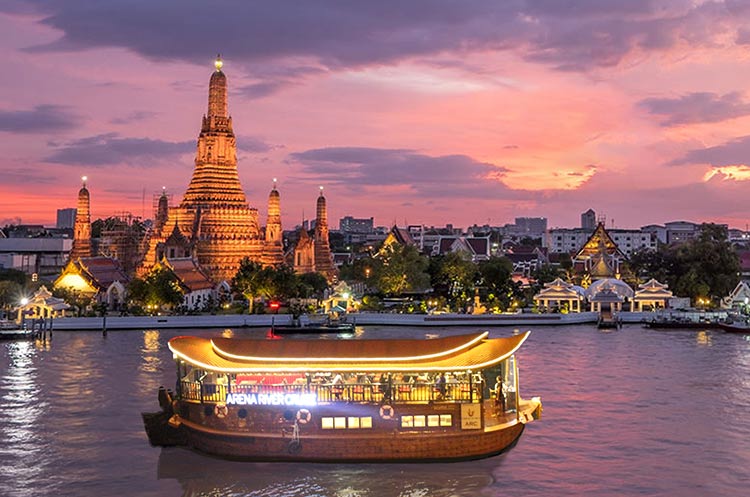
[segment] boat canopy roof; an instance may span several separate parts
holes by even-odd
[[[332,371],[345,372],[378,372],[397,371],[410,372],[479,370],[498,363],[512,355],[530,335],[528,331],[508,338],[488,338],[487,332],[428,339],[299,340],[289,339],[276,340],[221,338],[210,338],[183,336],[172,338],[168,345],[175,357],[193,365],[211,371],[231,373],[280,372],[310,372]]]

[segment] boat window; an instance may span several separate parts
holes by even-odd
[[[350,429],[368,429],[372,428],[372,416],[364,416],[360,417],[350,417],[346,418],[342,417],[321,417],[321,428],[325,430],[328,429],[344,429],[348,427]]]
[[[401,428],[414,428],[435,427],[439,426],[444,427],[448,427],[452,426],[452,414],[442,414],[440,415],[407,415],[401,416]]]

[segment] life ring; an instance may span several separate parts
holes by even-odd
[[[380,411],[379,412],[382,419],[392,419],[394,415],[394,408],[389,405],[384,405],[380,407]]]
[[[223,418],[227,415],[228,411],[228,408],[226,404],[216,404],[214,408],[214,412],[217,417],[219,418]]]
[[[297,411],[296,416],[297,421],[301,424],[305,424],[309,422],[311,419],[311,414],[309,410],[307,409],[301,409]]]

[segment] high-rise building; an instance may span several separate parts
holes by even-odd
[[[594,231],[597,227],[597,221],[595,211],[592,209],[588,209],[587,211],[581,214],[581,228],[585,231]]]
[[[339,231],[346,233],[361,233],[368,234],[374,232],[374,217],[366,218],[354,218],[351,216],[345,216],[339,220]]]
[[[542,237],[545,233],[547,229],[547,219],[543,217],[517,217],[515,220],[515,231],[519,234],[524,234],[532,238]]]
[[[61,229],[70,229],[74,228],[76,215],[76,208],[64,208],[62,209],[57,209],[56,228]]]

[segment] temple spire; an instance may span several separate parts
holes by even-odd
[[[92,257],[91,236],[90,201],[90,196],[86,186],[87,180],[87,176],[82,176],[82,186],[78,194],[77,208],[74,229],[74,235],[73,246],[70,255],[70,260],[75,260],[82,257]]]
[[[209,119],[213,117],[224,118],[228,118],[227,89],[227,78],[221,69],[223,66],[223,61],[219,55],[214,63],[216,69],[213,73],[210,79],[209,96],[208,111],[207,116]]]

